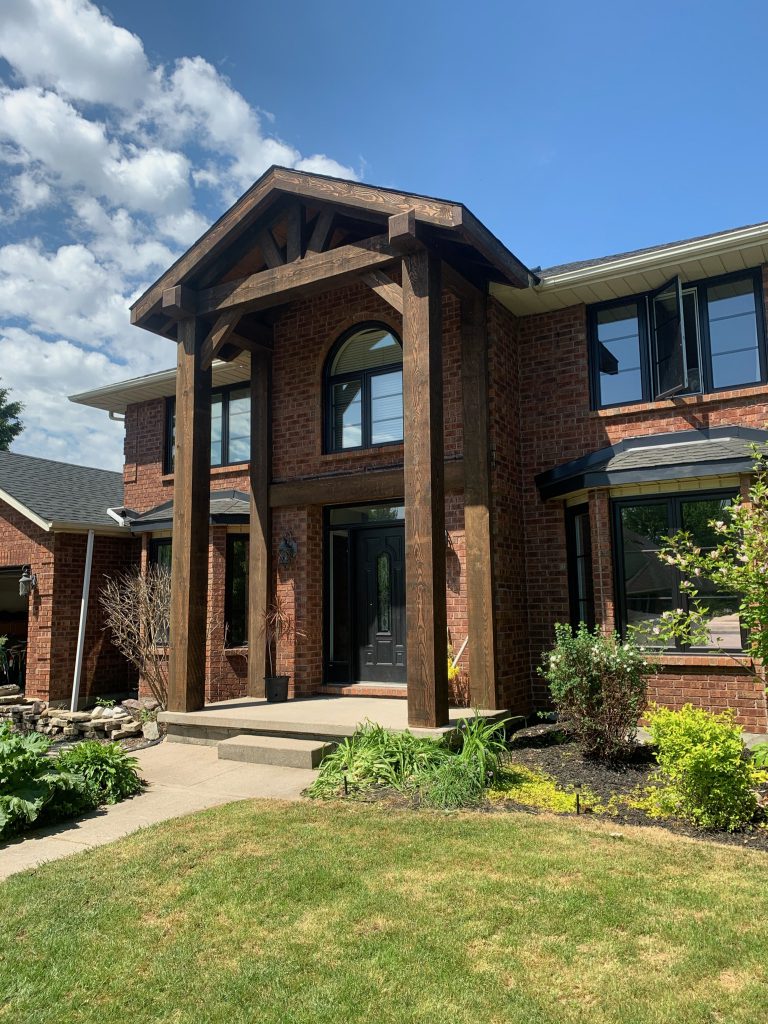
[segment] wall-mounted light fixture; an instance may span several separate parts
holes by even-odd
[[[278,562],[281,568],[285,568],[296,558],[298,548],[297,543],[292,533],[288,532],[283,536],[278,549]]]
[[[19,592],[20,596],[28,596],[31,592],[37,588],[37,578],[36,574],[32,573],[30,564],[22,566],[22,574],[19,580]]]

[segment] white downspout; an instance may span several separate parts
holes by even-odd
[[[78,635],[71,705],[71,711],[77,711],[78,706],[84,649],[86,625],[94,542],[94,529],[89,529],[88,534],[82,593],[80,617]]]

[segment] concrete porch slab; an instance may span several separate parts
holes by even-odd
[[[406,701],[380,698],[319,695],[272,704],[263,699],[244,698],[211,704],[196,712],[162,712],[157,718],[168,726],[168,737],[170,741],[214,744],[241,734],[288,737],[321,740],[339,740],[352,735],[360,725],[367,721],[374,722],[391,731],[398,732],[408,729]],[[437,729],[410,729],[414,734],[437,738],[454,729],[460,720],[474,717],[476,711],[465,708],[451,708],[449,714],[449,724]],[[483,717],[495,720],[507,717],[507,712],[495,710],[479,711]]]

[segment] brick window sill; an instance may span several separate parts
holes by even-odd
[[[242,645],[238,646],[228,646],[224,648],[224,652],[225,656],[247,656],[249,650],[248,645]]]
[[[591,410],[588,415],[593,418],[602,419],[622,416],[637,415],[644,415],[650,412],[654,412],[695,408],[726,401],[736,401],[740,399],[754,397],[761,395],[768,395],[768,384],[760,384],[747,387],[704,394],[681,397],[646,403],[635,403],[603,409]]]
[[[684,654],[672,653],[660,655],[656,659],[661,666],[674,668],[687,667],[701,668],[706,667],[730,667],[736,669],[739,665],[749,670],[755,664],[750,656],[736,654],[732,657],[720,654],[709,654],[705,652]]]
[[[343,450],[336,452],[323,452],[320,456],[321,462],[330,462],[341,459],[352,462],[369,460],[373,456],[384,454],[390,454],[395,458],[399,456],[401,461],[404,453],[404,446],[402,442],[396,442],[373,446],[363,449]]]
[[[241,462],[243,463],[232,464],[224,466],[210,467],[210,474],[212,478],[223,477],[230,475],[241,475],[249,472],[250,462]],[[162,474],[161,483],[173,483],[174,479],[174,473]]]

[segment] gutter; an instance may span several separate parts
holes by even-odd
[[[542,278],[539,284],[534,286],[536,291],[542,292],[564,287],[619,277],[649,269],[658,268],[668,263],[673,264],[734,251],[750,245],[768,244],[768,222],[751,227],[740,229],[715,236],[671,245]]]

